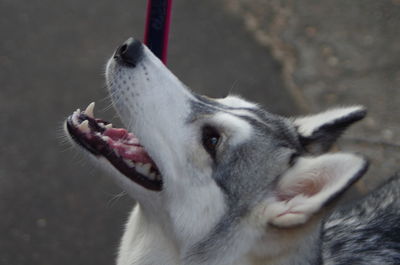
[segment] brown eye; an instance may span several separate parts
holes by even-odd
[[[205,149],[213,158],[215,158],[218,144],[219,144],[221,138],[219,132],[214,128],[210,126],[205,126],[203,127],[202,136],[202,142]]]

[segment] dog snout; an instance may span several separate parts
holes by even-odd
[[[143,45],[140,41],[133,38],[130,38],[124,42],[116,51],[114,55],[115,60],[131,67],[135,67],[140,60],[143,54]]]

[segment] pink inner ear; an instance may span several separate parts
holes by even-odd
[[[277,195],[278,200],[283,201],[288,201],[295,197],[295,196],[302,195],[306,197],[311,197],[321,191],[326,184],[328,179],[324,178],[309,178],[307,179],[303,179],[297,182],[293,185],[289,187],[286,187],[285,190],[280,190]]]

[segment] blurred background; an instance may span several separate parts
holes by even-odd
[[[143,35],[146,1],[142,0],[55,1],[51,0],[0,0],[0,138],[0,265],[113,264],[124,223],[134,202],[122,193],[109,177],[97,170],[66,144],[62,136],[61,123],[75,108],[83,108],[92,101],[96,101],[96,115],[118,122],[112,109],[104,110],[110,105],[104,83],[104,65],[116,47],[131,35],[140,39]],[[400,0],[317,1],[313,0],[174,0],[168,67],[197,93],[220,97],[230,93],[236,93],[262,104],[270,111],[289,116],[319,111],[336,105],[362,104],[368,107],[369,117],[349,131],[339,143],[338,148],[360,152],[369,157],[372,165],[367,176],[348,195],[351,199],[373,188],[400,168],[400,25]]]

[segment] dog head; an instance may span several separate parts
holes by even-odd
[[[365,109],[359,106],[335,109],[315,115],[296,118],[288,118],[269,113],[258,106],[239,97],[231,96],[221,99],[213,99],[195,94],[183,84],[140,42],[130,39],[119,48],[107,64],[106,79],[113,103],[127,130],[114,128],[104,121],[93,117],[91,104],[85,112],[77,111],[67,119],[66,126],[68,134],[96,160],[109,170],[125,191],[138,201],[146,214],[166,230],[174,243],[180,251],[181,258],[196,264],[217,264],[222,257],[234,258],[249,250],[260,235],[268,232],[269,227],[283,229],[304,225],[326,205],[346,189],[364,173],[367,164],[363,158],[349,153],[325,153],[347,127],[365,116]]]

